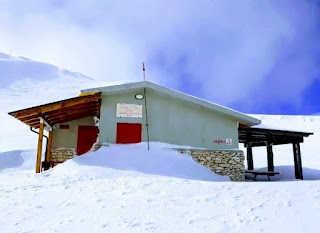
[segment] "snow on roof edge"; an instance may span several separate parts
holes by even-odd
[[[300,131],[294,130],[282,128],[279,128],[268,125],[263,124],[259,124],[259,125],[252,126],[251,128],[262,129],[272,130],[287,131],[291,132],[304,133],[310,133],[312,132]]]

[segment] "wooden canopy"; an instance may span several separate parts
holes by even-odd
[[[301,157],[300,143],[304,142],[304,137],[307,137],[313,134],[313,133],[302,132],[283,130],[263,128],[251,128],[247,126],[240,124],[238,129],[239,139],[239,143],[244,143],[247,150],[247,166],[248,170],[254,170],[253,157],[253,153],[252,148],[254,147],[265,146],[267,149],[267,154],[268,172],[274,172],[274,156],[272,147],[275,145],[289,144],[293,144],[293,151],[294,165],[295,175],[296,179],[303,179],[303,173]]]
[[[101,93],[90,93],[83,96],[76,97],[46,104],[7,113],[12,116],[33,128],[40,128],[40,120],[38,119],[43,119],[47,125],[51,127],[57,124],[61,124],[70,121],[90,116],[95,115],[99,116],[101,100]]]
[[[261,128],[251,128],[246,126],[240,125],[238,130],[239,134],[239,143],[244,143],[245,145],[249,145],[252,147],[271,145],[276,145],[296,143],[302,143],[304,137],[308,137],[314,133],[301,132],[284,130],[269,129]]]

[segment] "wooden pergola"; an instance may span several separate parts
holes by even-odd
[[[265,146],[267,149],[267,155],[268,171],[274,172],[274,163],[273,146],[275,145],[292,144],[293,148],[293,152],[295,175],[296,179],[303,179],[303,175],[301,157],[300,143],[303,143],[305,137],[312,135],[312,133],[283,130],[271,129],[261,127],[259,128],[251,128],[240,124],[238,129],[239,135],[239,143],[243,143],[246,148],[247,152],[247,166],[248,170],[254,170],[253,158],[252,147],[258,147]]]
[[[46,104],[24,109],[11,112],[7,113],[14,117],[22,122],[35,129],[39,129],[36,166],[36,173],[40,173],[41,167],[41,159],[43,139],[45,129],[49,132],[48,135],[47,151],[46,160],[49,161],[52,142],[52,131],[55,125],[91,116],[95,115],[99,117],[100,113],[101,98],[101,93],[87,93],[78,97],[63,100]]]

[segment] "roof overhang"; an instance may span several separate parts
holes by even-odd
[[[66,99],[46,104],[7,113],[12,116],[31,127],[35,128],[39,128],[40,124],[40,119],[43,119],[45,123],[48,127],[52,127],[57,124],[61,124],[66,122],[83,118],[95,115],[99,115],[101,100],[101,93],[87,93],[74,98]]]

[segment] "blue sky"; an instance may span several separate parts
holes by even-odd
[[[320,23],[319,3],[315,0],[259,0],[243,0],[239,1],[227,0],[173,0],[169,3],[159,0],[151,1],[143,0],[131,1],[127,0],[109,1],[98,0],[88,1],[74,0],[64,1],[56,0],[48,1],[32,0],[28,1],[2,0],[0,4],[0,52],[9,53],[16,56],[22,56],[49,63],[75,71],[81,72],[93,78],[106,81],[129,80],[141,80],[141,62],[147,62],[147,79],[166,86],[248,113],[283,114],[311,114],[320,112]]]

